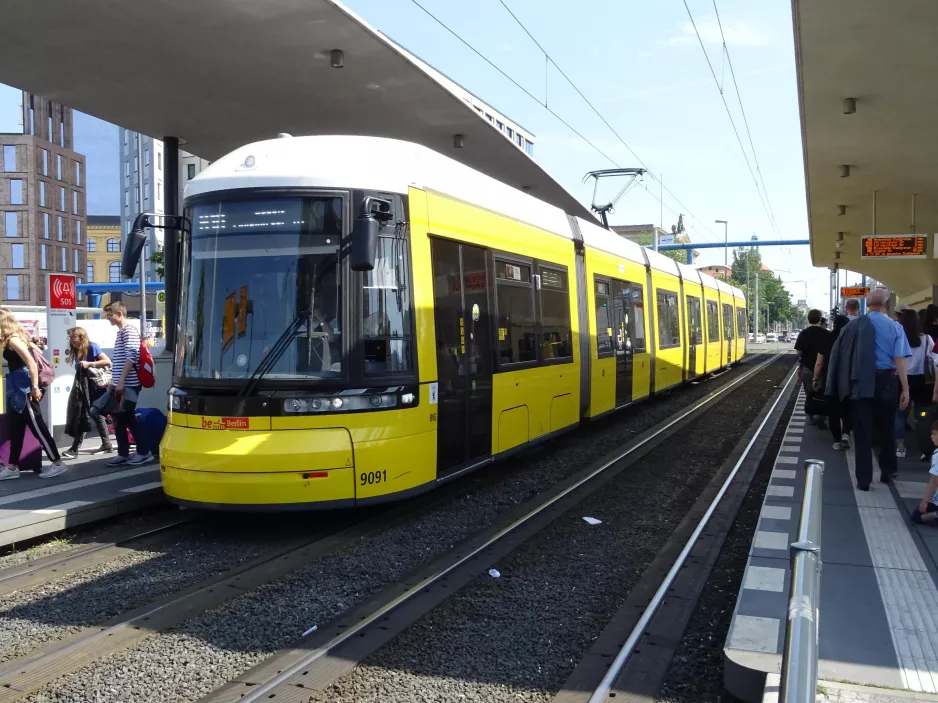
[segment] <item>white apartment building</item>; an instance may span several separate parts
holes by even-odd
[[[135,218],[140,211],[164,214],[164,161],[162,141],[142,135],[142,156],[143,202],[139,200],[140,169],[141,165],[137,133],[120,127],[121,195],[121,232],[123,238],[130,232]],[[182,206],[184,189],[188,182],[208,166],[210,162],[180,150],[179,154],[178,201]],[[148,261],[151,254],[162,247],[162,232],[150,230],[145,254]],[[147,281],[157,281],[154,263],[147,263]]]
[[[129,233],[139,212],[164,213],[163,192],[164,170],[163,147],[162,141],[143,135],[139,139],[136,132],[120,128],[120,152],[121,198],[120,203],[121,233],[124,240]],[[162,233],[150,229],[145,252],[147,281],[157,281],[156,266],[149,261],[151,254],[159,249],[159,245],[162,241]],[[142,197],[141,201],[141,176],[142,178]]]

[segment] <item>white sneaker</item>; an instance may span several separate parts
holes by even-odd
[[[842,437],[841,445],[843,449],[849,449],[850,447],[850,442],[849,437],[845,435],[845,436]]]
[[[53,478],[65,473],[68,469],[63,465],[54,465],[54,464],[40,471],[38,478],[47,479]]]
[[[129,461],[128,457],[118,455],[110,459],[104,463],[108,466],[117,466],[125,464]]]
[[[5,466],[0,470],[0,480],[12,480],[20,478],[20,471],[18,468],[14,468]]]
[[[151,462],[154,458],[152,454],[149,452],[143,455],[139,454],[135,454],[130,457],[127,462],[130,465],[140,465],[145,464]]]
[[[844,442],[840,441],[842,442],[834,442],[832,446],[833,449],[838,451],[844,449]]]

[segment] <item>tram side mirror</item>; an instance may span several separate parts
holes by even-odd
[[[147,235],[144,228],[148,223],[147,216],[143,214],[139,214],[136,218],[133,226],[124,243],[121,264],[121,273],[124,278],[132,278],[135,274],[147,241]]]
[[[378,236],[382,227],[393,219],[393,214],[390,202],[381,198],[367,197],[364,201],[361,215],[355,219],[352,228],[350,248],[349,253],[351,270],[356,271],[370,271],[374,269],[376,258]]]
[[[350,253],[350,265],[352,271],[372,271],[375,265],[378,235],[380,223],[371,217],[365,216],[355,218],[352,230]]]

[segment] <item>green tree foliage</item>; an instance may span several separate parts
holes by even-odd
[[[164,267],[163,265],[164,261],[163,252],[164,251],[160,250],[153,253],[150,257],[150,262],[157,265],[156,272],[158,277],[162,280],[164,277]]]
[[[766,313],[767,303],[770,310],[770,321],[785,321],[785,326],[802,327],[804,315],[792,304],[791,297],[780,278],[771,272],[762,270],[762,260],[760,252],[747,247],[733,251],[732,280],[735,285],[746,293],[750,315],[750,322],[752,322],[756,285],[754,276],[758,276],[758,295],[760,326],[760,331],[766,331]]]

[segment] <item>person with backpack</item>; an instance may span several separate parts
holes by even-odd
[[[32,342],[12,311],[6,308],[0,308],[0,344],[3,350],[3,359],[7,362],[8,372],[5,379],[6,411],[10,441],[9,465],[0,467],[0,480],[11,480],[20,478],[19,462],[28,426],[53,464],[38,471],[39,478],[52,478],[62,475],[66,470],[51,434],[41,414],[40,404],[44,389],[52,382],[53,374],[51,365]]]
[[[126,317],[126,307],[120,301],[114,301],[104,307],[105,314],[110,323],[118,328],[112,356],[112,385],[108,390],[108,394],[95,403],[96,412],[109,406],[112,410],[118,454],[106,462],[110,467],[124,464],[139,465],[151,462],[154,457],[150,451],[144,428],[136,419],[136,408],[139,395],[147,380],[151,388],[153,384],[153,362],[148,350],[142,343],[140,331]],[[133,436],[138,451],[131,457],[128,432]]]

